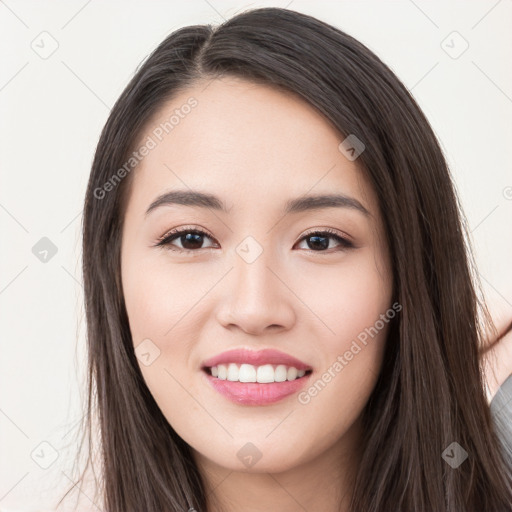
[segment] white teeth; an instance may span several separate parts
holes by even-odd
[[[227,380],[232,381],[238,381],[239,377],[239,370],[237,365],[233,363],[232,363],[228,365],[227,374]]]
[[[290,367],[287,371],[287,380],[294,380],[297,378],[298,370],[294,367]]]
[[[256,370],[254,366],[252,365],[247,364],[243,364],[240,366],[239,377],[239,381],[242,382],[256,382]]]
[[[219,365],[218,368],[218,378],[222,380],[226,380],[227,376],[227,367],[224,365]]]
[[[284,365],[278,365],[275,370],[275,373],[274,378],[275,382],[282,382],[287,380],[287,367]]]
[[[257,382],[262,383],[267,383],[274,382],[274,370],[272,365],[268,364],[267,365],[259,366],[257,369]]]
[[[276,382],[292,381],[305,375],[306,370],[298,370],[294,367],[288,367],[284,365],[278,365],[275,367],[270,364],[263,365],[258,367],[248,364],[242,364],[239,366],[234,363],[222,364],[210,368],[211,375],[222,380],[245,382],[269,383]]]

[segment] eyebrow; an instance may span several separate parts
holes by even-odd
[[[284,208],[284,215],[288,214],[328,208],[346,208],[358,211],[367,217],[371,217],[370,212],[355,198],[341,194],[326,194],[322,195],[304,196],[286,202]],[[214,210],[229,213],[228,209],[221,199],[214,195],[197,191],[189,190],[174,190],[163,194],[159,196],[151,203],[144,216],[148,216],[150,212],[160,207],[170,205],[180,205],[211,209]]]

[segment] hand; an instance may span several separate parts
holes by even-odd
[[[509,304],[503,305],[503,300],[499,303],[491,304],[489,310],[498,333],[488,333],[480,352],[480,355],[483,367],[488,391],[488,398],[489,404],[505,380],[512,374],[512,308]]]

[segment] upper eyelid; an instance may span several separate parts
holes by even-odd
[[[166,232],[162,236],[157,239],[160,240],[164,240],[171,236],[177,235],[184,232],[200,232],[205,234],[214,240],[215,238],[210,232],[203,228],[190,226],[185,226],[178,228],[174,228]]]
[[[329,237],[337,237],[345,241],[350,244],[355,245],[351,237],[340,231],[333,228],[311,228],[299,237],[297,243],[302,241],[305,238],[314,234],[325,234]],[[178,238],[181,233],[194,232],[198,232],[207,236],[218,243],[215,237],[209,233],[206,229],[192,226],[183,226],[185,227],[173,229],[167,232],[161,237],[158,240],[156,245],[162,244],[167,238],[174,237]],[[209,249],[212,247],[204,248],[205,249]],[[188,249],[182,249],[186,251]]]

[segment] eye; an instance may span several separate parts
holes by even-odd
[[[201,229],[186,227],[172,230],[161,237],[156,245],[158,247],[169,247],[169,249],[184,252],[195,252],[200,249],[215,247],[214,244],[203,248],[204,238],[213,240],[213,236]],[[354,247],[353,243],[338,234],[334,231],[329,229],[311,232],[301,238],[298,242],[306,241],[309,249],[314,252],[326,252],[330,244],[330,240],[334,240],[338,245],[338,250],[345,250]],[[179,245],[174,244],[175,241],[179,242]]]
[[[347,239],[341,236],[331,229],[326,229],[324,230],[311,232],[301,238],[299,242],[306,241],[308,248],[315,252],[326,252],[326,250],[330,248],[330,239],[335,240],[338,244],[338,250],[346,250],[354,247],[354,244]]]
[[[193,251],[204,248],[206,247],[201,247],[205,237],[207,238],[214,239],[207,232],[200,229],[192,228],[180,228],[167,233],[162,237],[156,245],[158,247],[168,246],[171,250],[184,251]],[[181,245],[176,246],[173,242],[177,240]]]

